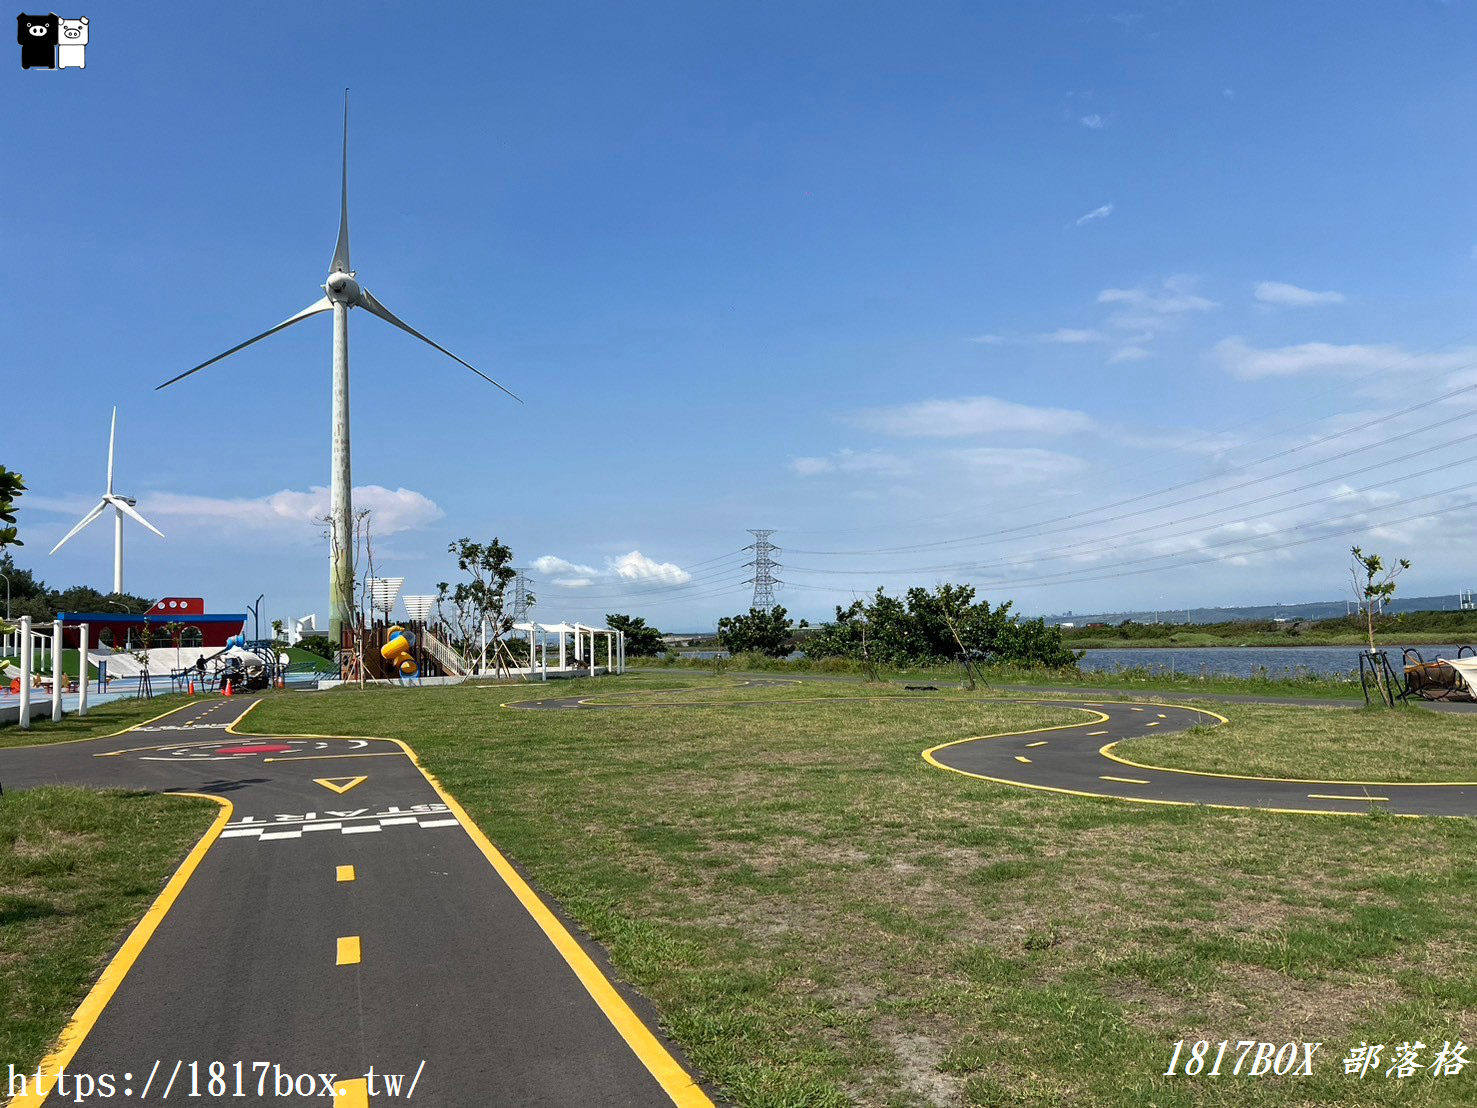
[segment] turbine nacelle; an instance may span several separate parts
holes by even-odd
[[[331,303],[352,306],[359,304],[363,294],[362,288],[350,272],[334,271],[328,278],[323,287]]]

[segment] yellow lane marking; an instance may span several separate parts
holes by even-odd
[[[314,782],[340,795],[345,793],[363,783],[367,780],[367,776],[315,779]]]
[[[582,947],[433,774],[425,769],[410,746],[398,738],[390,740],[400,746],[459,821],[482,853],[565,960],[606,1017],[673,1102],[676,1108],[715,1108],[711,1100],[640,1019]]]
[[[1147,727],[1154,727],[1160,725],[1158,721],[1152,721],[1146,724]]]
[[[1033,748],[1047,745],[1046,739],[1025,744],[1029,748]]]
[[[1146,709],[1139,707],[1131,707],[1130,710],[1137,712],[1141,712],[1146,711]]]
[[[336,1108],[369,1108],[369,1103],[366,1078],[360,1078],[335,1083],[333,1103]]]
[[[1165,713],[1157,713],[1159,719],[1164,719],[1168,718]]]
[[[1107,781],[1144,785],[1149,784],[1149,781],[1141,779],[1136,779],[1106,775],[1101,775],[1100,779]]]
[[[1042,785],[970,772],[945,765],[931,759],[926,759],[937,768],[975,779],[1013,787],[1086,798],[1119,800],[1125,803],[1241,811],[1256,811],[1304,816],[1312,814],[1323,814],[1367,818],[1364,812],[1343,809],[1312,810],[1271,807],[1263,808],[1249,805],[1218,803],[1207,803],[1127,796]],[[1412,813],[1390,813],[1395,818],[1418,820],[1426,817]],[[1466,819],[1466,816],[1442,816],[1434,818],[1452,819]]]
[[[1364,802],[1387,802],[1390,798],[1382,796],[1373,796],[1367,795],[1359,796],[1355,796],[1332,794],[1307,794],[1309,798],[1316,799],[1323,799],[1344,800]]]
[[[678,1108],[715,1108],[711,1100],[636,1014],[583,948],[433,774],[426,770],[411,747],[401,739],[378,736],[356,736],[392,742],[402,750],[444,802],[491,865],[553,945],[622,1038]],[[297,734],[295,738],[342,739],[343,735]]]
[[[346,882],[352,882],[356,880],[356,875],[354,865],[340,865],[336,867],[336,880],[341,883]]]
[[[1101,731],[1089,732],[1087,737],[1095,737],[1105,735],[1109,732],[1105,730],[1099,730]]]
[[[1026,756],[1016,755],[1015,760],[1021,763],[1030,764],[1032,760]]]
[[[300,756],[294,757],[264,757],[262,762],[284,762],[304,760],[331,760],[349,758],[367,758],[372,757],[403,756],[400,751],[391,751],[375,753],[359,753],[332,755]]]
[[[1100,755],[1113,761],[1136,769],[1198,777],[1217,778],[1235,780],[1318,785],[1332,787],[1347,787],[1351,786],[1389,788],[1432,788],[1477,787],[1477,782],[1471,781],[1429,782],[1354,781],[1339,781],[1324,779],[1285,778],[1189,770],[1138,763],[1115,753],[1113,748],[1119,744],[1116,740],[1099,749]],[[1204,708],[1192,710],[1205,712]],[[1218,717],[1225,723],[1224,717]]]
[[[188,796],[209,800],[221,806],[214,823],[196,844],[106,968],[58,1038],[55,1049],[41,1063],[42,1081],[9,1102],[10,1108],[38,1108],[50,1093],[57,1073],[69,1065],[116,991],[179,896],[205,855],[233,814],[232,803],[221,797],[195,793],[170,793],[175,796]]]
[[[337,939],[337,965],[354,965],[361,963],[361,945],[359,936],[345,936]]]

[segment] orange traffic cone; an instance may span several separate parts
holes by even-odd
[[[227,678],[224,689],[224,696],[229,697],[233,696],[232,682]]]
[[[189,696],[194,697],[196,694],[195,683],[192,678],[189,682]]]

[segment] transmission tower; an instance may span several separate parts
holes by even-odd
[[[513,608],[512,613],[514,619],[521,621],[526,617],[529,608],[528,597],[528,586],[531,582],[522,569],[517,569],[514,584]]]
[[[776,606],[774,593],[783,583],[774,577],[773,571],[781,566],[771,557],[782,549],[770,542],[769,537],[776,532],[772,529],[748,529],[756,541],[744,549],[754,551],[755,559],[745,565],[755,570],[753,577],[746,583],[754,586],[752,608],[767,612]]]

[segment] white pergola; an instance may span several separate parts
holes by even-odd
[[[593,676],[596,665],[596,636],[604,636],[606,640],[606,671],[613,673],[625,673],[625,633],[607,628],[594,628],[578,623],[571,624],[563,623],[541,624],[530,621],[513,624],[513,629],[528,634],[530,661],[530,675],[537,667],[542,679],[547,680],[550,671],[548,653],[550,635],[557,636],[557,661],[555,673],[563,674],[587,667]],[[572,660],[567,651],[567,635],[573,641]]]

